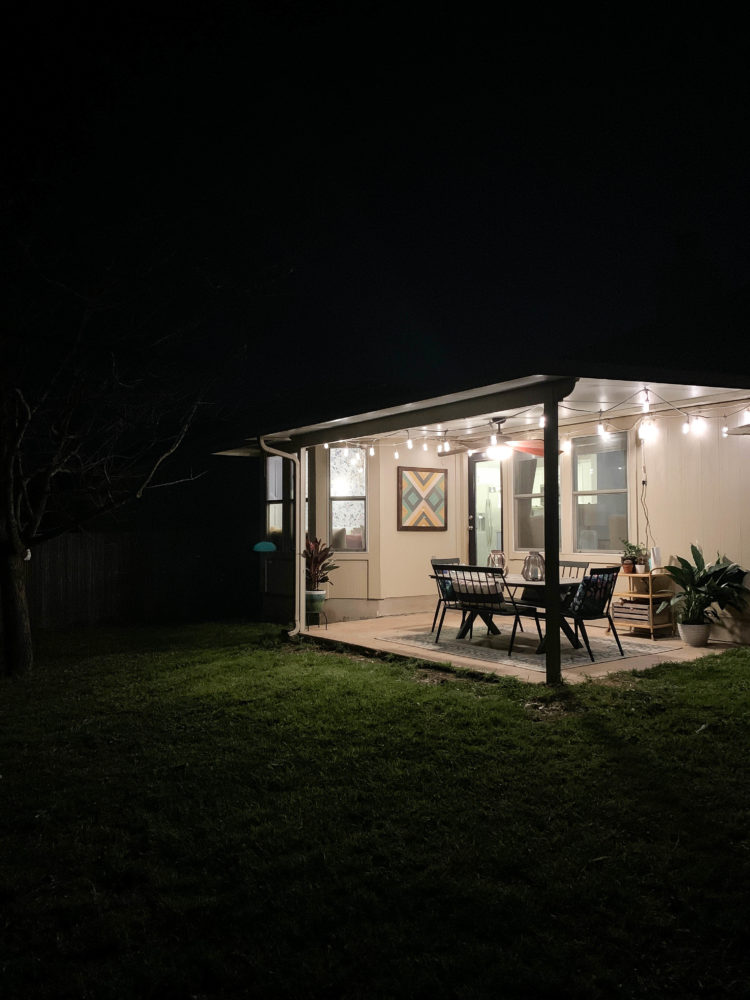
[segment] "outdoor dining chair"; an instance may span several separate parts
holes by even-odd
[[[607,619],[611,633],[614,637],[621,656],[625,656],[610,611],[610,605],[620,566],[592,568],[584,578],[568,604],[561,609],[561,614],[575,623],[576,635],[580,631],[592,663],[594,659],[585,625],[585,621]]]
[[[441,608],[444,607],[446,596],[446,587],[444,579],[434,573],[435,567],[439,565],[456,565],[460,564],[460,557],[455,557],[437,558],[431,558],[431,563],[436,581],[438,593],[438,599],[432,625],[431,632],[434,632],[435,628]],[[462,625],[466,615],[462,614]]]

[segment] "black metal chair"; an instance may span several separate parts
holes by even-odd
[[[443,608],[437,630],[435,642],[439,641],[446,610],[460,610],[462,614],[462,624],[456,638],[461,639],[472,634],[473,624],[477,616],[484,622],[490,634],[499,634],[499,630],[492,619],[497,616],[514,618],[508,654],[512,654],[516,631],[520,624],[519,614],[511,592],[506,583],[502,570],[490,567],[486,568],[463,565],[439,565],[435,567],[435,575],[439,582]]]
[[[622,657],[624,653],[610,611],[610,604],[620,566],[592,568],[584,578],[567,605],[561,609],[561,615],[574,622],[577,635],[579,629],[592,663],[594,659],[586,629],[585,622],[606,618]]]
[[[589,565],[588,561],[559,560],[560,575],[575,578],[581,578],[586,575]]]
[[[431,563],[436,581],[438,593],[438,599],[432,625],[431,632],[434,632],[440,610],[444,606],[446,589],[444,579],[434,573],[436,566],[451,565],[456,565],[460,564],[460,557],[454,557],[438,558],[436,557],[431,559]],[[463,625],[464,615],[462,615],[462,623]]]

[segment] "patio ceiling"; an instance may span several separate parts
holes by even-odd
[[[647,389],[651,415],[684,420],[687,415],[725,418],[731,433],[750,433],[750,414],[744,411],[750,401],[750,389],[624,379],[535,375],[466,391],[267,434],[263,439],[284,451],[321,443],[362,442],[382,447],[403,445],[409,435],[415,444],[449,442],[452,450],[464,450],[486,446],[491,432],[496,431],[501,441],[541,437],[542,400],[545,393],[556,392],[561,399],[558,410],[560,430],[601,418],[605,425],[623,418],[641,419]],[[258,454],[257,447],[249,442],[247,446],[225,451],[220,454]]]

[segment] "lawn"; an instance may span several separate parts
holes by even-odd
[[[423,998],[640,998],[747,997],[750,991],[747,903],[750,893],[748,762],[750,758],[750,652],[743,650],[558,689],[437,670],[414,661],[360,658],[287,641],[273,625],[208,625],[181,628],[80,630],[40,636],[34,679],[0,681],[0,903],[0,992],[4,998]]]

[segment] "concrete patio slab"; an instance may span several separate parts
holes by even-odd
[[[449,652],[437,645],[432,650],[426,646],[418,648],[406,638],[417,632],[430,632],[433,613],[417,613],[308,626],[302,634],[325,644],[342,644],[355,651],[394,655],[501,676],[512,677],[532,683],[545,683],[544,670],[531,669],[502,662],[495,663]],[[577,683],[594,678],[602,678],[618,672],[647,669],[663,662],[676,662],[693,660],[710,654],[723,652],[737,644],[713,640],[705,647],[693,647],[682,644],[678,635],[653,640],[639,637],[639,647],[645,647],[648,651],[635,656],[619,657],[615,648],[611,658],[592,663],[590,661],[563,669],[563,680],[568,683]],[[609,638],[604,627],[589,626],[589,635]],[[627,632],[621,632],[621,638],[627,638]]]

